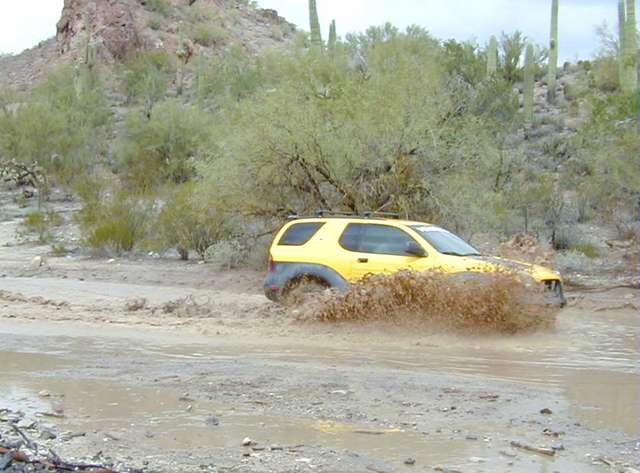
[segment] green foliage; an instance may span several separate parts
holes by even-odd
[[[54,212],[49,210],[48,212],[36,211],[29,212],[25,217],[22,223],[23,227],[29,232],[36,233],[38,236],[38,241],[41,243],[46,243],[51,240],[51,235],[50,231],[52,226],[57,226],[61,224],[61,219],[59,215]]]
[[[526,46],[526,39],[521,31],[515,31],[513,34],[509,35],[503,32],[500,40],[501,58],[501,64],[502,74],[505,80],[512,83],[522,79],[522,74],[520,64],[521,58]]]
[[[534,68],[534,48],[532,44],[528,44],[526,52],[525,61],[524,84],[523,97],[524,95],[524,120],[528,123],[533,123],[534,86],[535,85]]]
[[[580,242],[574,243],[569,245],[568,250],[578,252],[583,254],[589,258],[597,258],[600,256],[600,252],[597,246],[592,243],[586,242]]]
[[[206,101],[215,108],[220,107],[228,101],[237,102],[251,95],[259,89],[265,86],[268,79],[265,75],[263,63],[271,61],[277,64],[276,60],[272,60],[271,56],[265,55],[264,59],[251,57],[244,49],[238,46],[234,46],[225,50],[221,56],[215,56],[204,63],[204,59],[199,58],[197,65],[199,69],[198,76],[198,97]]]
[[[581,188],[584,198],[588,198],[604,218],[620,213],[632,215],[635,210],[640,189],[640,171],[637,158],[638,137],[634,118],[639,112],[639,105],[631,94],[594,94],[588,98],[591,111],[591,121],[581,128],[574,141],[574,146],[577,150],[575,159],[569,160],[565,178]]]
[[[150,116],[155,104],[164,97],[171,81],[174,69],[173,60],[165,50],[154,50],[139,53],[124,64],[121,76],[123,90],[130,103],[143,104],[145,116]]]
[[[77,175],[84,173],[96,162],[96,158],[105,153],[106,140],[110,130],[111,113],[102,86],[97,79],[93,88],[77,91],[74,85],[74,73],[71,67],[65,66],[55,70],[29,96],[24,98],[20,106],[11,111],[8,107],[0,111],[0,155],[14,158],[23,163],[38,163],[49,173],[53,174],[61,185],[69,185]]]
[[[171,11],[171,6],[167,0],[145,0],[145,5],[148,10],[154,12],[158,13],[164,16],[168,16]]]
[[[210,122],[208,116],[195,106],[183,104],[176,100],[167,100],[156,106],[151,117],[147,119],[134,111],[127,118],[128,134],[121,144],[117,154],[123,176],[129,185],[141,191],[152,190],[166,181],[177,183],[186,182],[195,175],[195,161],[206,156]]]
[[[310,39],[311,43],[315,48],[322,49],[323,44],[320,25],[317,8],[316,0],[309,0],[309,9],[310,31]]]
[[[558,24],[559,0],[552,0],[551,27],[551,34],[549,52],[548,85],[548,94],[547,98],[550,103],[555,103],[556,95],[557,70],[558,54]]]
[[[486,69],[485,62],[476,45],[468,42],[460,43],[454,40],[449,40],[443,43],[445,58],[446,69],[453,75],[460,77],[466,82],[474,86],[480,83],[486,76]]]
[[[221,46],[228,42],[230,36],[228,30],[221,25],[212,22],[210,23],[198,22],[191,27],[187,34],[193,41],[195,43],[205,47]]]
[[[220,111],[225,124],[218,132],[219,147],[214,151],[214,158],[204,169],[207,184],[221,191],[232,207],[247,213],[267,216],[325,208],[352,210],[384,209],[441,221],[458,221],[461,228],[469,223],[461,207],[478,201],[478,193],[490,193],[495,162],[498,157],[494,136],[479,106],[470,108],[475,96],[464,83],[445,74],[445,56],[436,41],[421,29],[413,28],[404,33],[384,27],[367,30],[366,34],[348,37],[348,47],[331,57],[294,50],[264,66],[266,85],[240,102]],[[478,61],[481,76],[484,68],[483,61]],[[361,59],[354,65],[353,57],[357,55]],[[461,187],[465,192],[465,199],[460,198]]]
[[[131,251],[140,243],[145,236],[151,211],[150,204],[122,189],[108,190],[98,182],[89,180],[82,184],[81,194],[84,201],[84,207],[77,215],[81,230],[84,244],[96,252],[118,254]]]
[[[162,249],[177,248],[186,260],[189,250],[194,250],[203,260],[207,249],[215,243],[230,236],[229,226],[217,196],[193,183],[187,183],[179,186],[171,192],[154,225],[154,231],[157,235],[158,245]]]

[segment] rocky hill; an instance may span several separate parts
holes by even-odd
[[[221,49],[231,44],[237,44],[254,53],[284,44],[292,37],[295,27],[273,10],[255,8],[241,0],[65,0],[60,19],[57,24],[56,36],[18,55],[0,58],[0,84],[20,90],[29,89],[51,67],[61,63],[77,61],[83,58],[88,44],[94,45],[97,58],[104,62],[122,61],[139,51],[157,48],[175,52],[180,41],[186,41],[191,47],[209,50]]]

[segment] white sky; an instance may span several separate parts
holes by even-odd
[[[498,34],[503,30],[509,32],[519,29],[536,42],[543,44],[548,44],[550,8],[551,0],[317,0],[325,38],[331,19],[336,19],[340,36],[352,31],[361,31],[372,25],[377,25],[389,21],[400,28],[414,23],[425,27],[439,39],[454,38],[461,40],[475,39],[483,45],[491,34]],[[55,26],[62,8],[63,0],[0,0],[0,52],[17,53],[55,34]],[[617,2],[613,0],[560,0],[560,56],[564,59],[587,58],[598,48],[593,28],[606,20],[612,30],[616,30],[617,16]],[[276,9],[283,16],[304,29],[308,29],[308,0],[259,0],[260,7]]]

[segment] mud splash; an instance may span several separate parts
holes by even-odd
[[[450,330],[473,334],[498,333],[511,334],[551,328],[555,323],[557,310],[545,304],[542,292],[528,287],[515,276],[507,273],[479,274],[471,278],[454,277],[437,272],[418,273],[414,272],[401,272],[391,275],[377,275],[368,277],[344,294],[336,296],[324,295],[311,302],[303,318],[322,322],[377,321],[389,321],[400,324],[423,325],[439,329]]]

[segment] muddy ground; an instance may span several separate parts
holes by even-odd
[[[28,437],[66,460],[158,472],[401,472],[426,471],[497,472],[632,472],[640,468],[639,292],[631,288],[596,288],[569,292],[569,307],[561,312],[553,331],[513,336],[471,336],[436,333],[425,327],[344,324],[324,325],[297,321],[291,312],[269,304],[260,292],[261,272],[217,270],[211,266],[158,258],[98,259],[78,255],[38,258],[48,251],[36,244],[20,243],[15,236],[20,221],[7,212],[0,226],[0,444],[19,440],[14,424]]]

